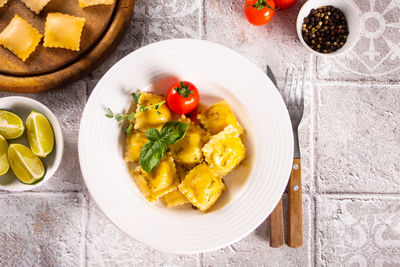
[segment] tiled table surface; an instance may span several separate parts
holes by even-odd
[[[362,13],[363,28],[361,39],[354,49],[346,55],[331,59],[317,58],[308,54],[301,46],[295,32],[296,14],[304,0],[299,0],[294,8],[276,14],[272,22],[263,27],[253,27],[246,22],[243,12],[243,0],[137,0],[133,18],[122,42],[110,58],[87,77],[65,88],[29,96],[49,106],[61,120],[66,140],[65,154],[60,169],[48,184],[33,192],[11,194],[0,192],[0,266],[7,266],[257,266],[400,266],[400,18],[400,2],[396,0],[355,0]],[[243,240],[216,252],[188,256],[163,253],[133,240],[116,228],[93,203],[83,182],[78,162],[77,141],[80,117],[91,90],[106,71],[121,58],[136,49],[159,40],[183,37],[210,40],[231,47],[250,59],[263,69],[269,64],[278,78],[278,83],[282,86],[285,70],[290,63],[309,66],[311,84],[307,90],[306,112],[301,127],[301,147],[303,158],[304,222],[304,246],[299,249],[283,248],[274,250],[268,246],[267,221]],[[0,92],[0,97],[11,94]]]

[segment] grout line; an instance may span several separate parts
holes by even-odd
[[[336,80],[319,80],[315,77],[315,83],[319,85],[331,85],[348,86],[361,87],[367,85],[381,87],[398,87],[400,83],[400,82],[389,82],[369,81],[361,81],[363,80],[356,81]]]
[[[309,262],[313,264],[313,266],[317,266],[316,257],[316,241],[315,243],[316,238],[316,234],[317,230],[316,225],[316,217],[315,213],[316,205],[315,196],[313,195],[309,197],[310,201],[310,207],[309,224],[309,228],[310,238],[308,239],[310,251],[310,255]]]
[[[1,190],[0,195],[31,195],[40,194],[57,195],[62,195],[79,194],[83,194],[83,191],[78,191],[74,190],[76,191],[26,191],[18,192],[6,191],[2,191]]]
[[[202,39],[203,35],[203,4],[202,0],[197,0],[199,3],[199,10],[198,15],[199,13],[198,25],[199,39]]]
[[[319,60],[320,62],[320,57],[316,57],[316,63],[315,67],[316,73],[315,77],[318,82],[322,83],[326,83],[339,81],[341,80],[331,80],[324,78],[318,78],[318,73],[317,68]],[[361,79],[357,81],[348,80],[344,80],[341,82],[349,83],[353,83],[357,84],[362,83],[376,83],[380,84],[387,83],[387,81],[383,81],[371,80],[373,81],[366,80],[362,80],[362,77]],[[389,77],[388,82],[389,80],[389,84],[395,85],[399,85],[400,83],[400,81],[398,80],[391,80]],[[370,77],[370,75],[366,74],[358,73],[354,73],[358,76],[364,76],[364,78]],[[386,76],[389,74],[382,74],[374,77],[377,79],[380,77]],[[342,72],[346,72],[348,70],[344,69],[343,68]]]
[[[203,267],[203,263],[204,253],[199,253],[197,259],[198,260],[197,265],[199,267]]]
[[[83,197],[85,200],[84,211],[84,215],[82,219],[83,221],[83,225],[84,225],[82,238],[83,240],[83,255],[82,260],[84,261],[82,266],[86,266],[86,257],[87,252],[86,248],[87,238],[87,232],[89,213],[89,199],[87,195],[83,193],[82,192]]]
[[[309,164],[311,178],[310,190],[311,192],[315,192],[315,178],[314,174],[315,170],[314,166],[315,158],[315,150],[314,152],[315,146],[314,142],[315,126],[314,120],[315,116],[315,102],[314,95],[315,87],[314,87],[312,82],[314,77],[315,77],[315,72],[311,71],[308,78],[309,78],[309,82],[308,83],[310,87],[311,91],[310,102],[310,113],[311,119],[310,118],[311,127],[310,125],[309,143],[311,147],[310,150],[311,156],[310,154],[311,161]],[[313,66],[316,65],[314,61],[315,60],[315,56],[311,55],[309,57],[309,66],[308,66],[310,70],[314,70]]]
[[[201,39],[205,39],[206,41],[206,27],[203,26],[206,24],[206,12],[205,8],[206,4],[205,4],[207,0],[200,0],[201,2],[201,6],[202,10],[201,17],[202,23],[201,28],[202,30],[201,35],[202,33],[201,38]]]
[[[319,257],[321,253],[320,248],[320,246],[318,246],[318,229],[320,229],[320,227],[318,217],[318,207],[319,203],[317,200],[318,196],[313,196],[314,208],[313,216],[314,218],[314,258],[314,262],[315,266],[317,266],[318,258]]]
[[[314,164],[313,162],[314,168],[314,182],[315,192],[320,194],[319,174],[320,176],[318,162],[319,158],[319,154],[317,153],[319,136],[319,114],[321,100],[320,97],[320,93],[317,84],[314,79],[313,84],[314,91],[315,115],[314,119],[313,138],[314,136],[313,144],[315,144],[313,149],[314,151]]]
[[[88,200],[85,194],[82,193],[83,203],[83,208],[82,206],[83,211],[82,218],[82,225],[81,244],[81,267],[86,266],[86,236],[87,230],[88,210]]]
[[[309,228],[310,238],[308,238],[309,246],[309,261],[313,266],[317,266],[316,257],[316,231],[317,229],[316,224],[316,220],[315,209],[316,203],[314,194],[316,190],[316,186],[315,182],[316,178],[315,173],[315,158],[316,154],[315,151],[316,147],[315,142],[315,133],[316,123],[315,119],[317,114],[316,109],[316,104],[315,93],[316,89],[314,85],[314,81],[316,77],[316,60],[316,56],[310,55],[310,73],[309,82],[311,90],[311,123],[309,141],[311,147],[310,151],[311,155],[310,170],[311,179],[309,200],[310,200]],[[313,245],[312,239],[315,243]]]
[[[400,193],[385,193],[365,192],[352,193],[346,192],[323,192],[321,193],[315,194],[320,197],[334,198],[338,198],[338,199],[342,198],[345,199],[349,198],[368,199],[380,199],[378,198],[385,199],[396,199],[400,198]]]

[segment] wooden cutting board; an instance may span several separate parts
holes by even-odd
[[[44,25],[46,17],[49,12],[59,12],[85,18],[86,20],[82,33],[80,51],[74,51],[61,48],[43,48],[43,41],[24,63],[8,50],[0,45],[0,90],[18,92],[38,92],[64,86],[84,76],[89,73],[109,56],[120,40],[133,12],[134,0],[115,0],[113,5],[99,5],[80,9],[78,0],[51,0],[38,16],[28,8],[19,0],[9,0],[7,4],[0,9],[0,32],[7,26],[16,13],[23,18],[44,34]]]

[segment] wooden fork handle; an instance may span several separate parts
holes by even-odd
[[[288,241],[288,246],[295,248],[301,247],[303,244],[303,236],[302,213],[302,196],[301,173],[301,158],[294,158],[293,162],[291,174],[289,182],[288,193]]]
[[[274,248],[278,248],[283,246],[284,244],[284,229],[283,216],[282,197],[269,217],[269,228],[270,246]]]

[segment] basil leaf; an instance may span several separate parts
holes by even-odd
[[[170,121],[172,122],[168,122],[162,127],[161,132],[161,140],[166,143],[166,144],[171,145],[177,142],[182,139],[185,135],[189,127],[189,124],[176,121]]]
[[[137,105],[139,103],[139,99],[141,95],[141,93],[139,93],[133,92],[131,95],[133,99],[133,100]]]
[[[147,139],[149,139],[151,141],[158,141],[161,137],[160,132],[155,128],[151,128],[147,130],[146,131],[146,135]]]
[[[144,144],[141,150],[139,158],[139,162],[143,170],[147,172],[152,172],[157,165],[158,165],[162,158],[165,154],[167,148],[165,143],[160,140],[156,141],[151,141]]]

